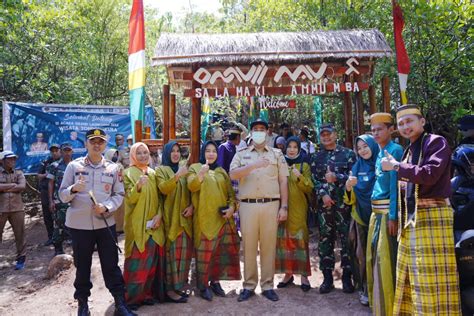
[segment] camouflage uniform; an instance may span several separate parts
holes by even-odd
[[[343,196],[348,175],[356,159],[355,153],[350,149],[337,145],[334,150],[327,150],[322,148],[313,155],[311,161],[311,170],[316,192],[320,207],[318,214],[318,219],[320,230],[319,252],[321,272],[326,269],[333,270],[335,265],[334,248],[335,241],[338,235],[341,243],[341,267],[344,269],[351,269],[350,256],[348,244],[348,237],[351,218],[350,209],[343,201]],[[337,179],[335,183],[327,183],[325,177],[328,165],[332,172],[336,173]],[[324,195],[328,195],[335,201],[335,205],[329,209],[323,207],[322,199]]]
[[[53,194],[53,200],[55,204],[55,210],[52,214],[54,222],[54,229],[52,238],[53,244],[57,249],[62,248],[62,244],[64,240],[68,238],[67,228],[65,226],[66,212],[69,206],[69,203],[62,203],[59,197],[59,190],[67,165],[62,159],[58,161],[53,163],[48,167],[47,172],[47,178],[54,181]]]

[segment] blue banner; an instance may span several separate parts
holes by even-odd
[[[18,156],[17,163],[17,168],[21,168],[26,174],[34,174],[38,171],[41,161],[46,159],[49,154],[49,146],[66,142],[71,143],[74,149],[74,158],[85,155],[86,150],[84,146],[85,140],[85,133],[89,130],[95,128],[102,128],[108,135],[108,148],[115,146],[115,134],[123,134],[125,138],[132,133],[129,107],[77,105],[35,104],[12,102],[3,102],[3,141],[5,150],[12,150]],[[152,106],[146,106],[144,126],[151,126],[151,138],[156,138],[154,114]]]

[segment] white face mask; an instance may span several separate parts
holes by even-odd
[[[252,131],[252,139],[255,143],[259,145],[264,143],[266,139],[266,132],[264,131]]]

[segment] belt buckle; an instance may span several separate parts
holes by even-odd
[[[256,199],[256,203],[265,203],[265,199],[263,198],[258,198],[260,199]]]

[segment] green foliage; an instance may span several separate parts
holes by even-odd
[[[131,4],[129,0],[10,0],[2,2],[0,25],[0,97],[4,100],[63,103],[128,105],[128,26]],[[399,0],[405,19],[404,37],[412,67],[408,82],[408,101],[422,106],[434,131],[453,137],[457,119],[467,113],[473,113],[473,29],[472,25],[473,7],[469,0],[433,0],[427,1]],[[153,57],[154,46],[161,32],[244,32],[307,31],[326,29],[378,28],[393,48],[393,28],[391,0],[221,0],[222,8],[219,16],[191,11],[176,23],[170,13],[159,17],[159,12],[147,8],[145,14],[146,24],[147,62]],[[297,96],[298,110],[270,111],[270,118],[275,121],[286,121],[299,126],[312,122],[312,97]],[[377,99],[381,104],[380,79],[384,74],[391,78],[392,110],[399,104],[399,92],[395,58],[384,58],[377,62],[373,83],[377,88]],[[168,81],[165,67],[152,67],[147,64],[147,101],[161,111],[161,86]],[[324,97],[324,118],[343,127],[342,96]],[[246,106],[240,107],[236,99],[216,101],[212,107],[239,120],[246,118]],[[177,123],[189,130],[189,102],[177,91],[172,91],[178,94],[177,99],[180,109]]]

